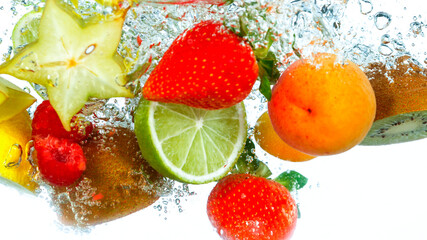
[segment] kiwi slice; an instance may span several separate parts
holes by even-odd
[[[388,70],[384,63],[374,63],[370,64],[365,72],[368,77],[375,92],[377,104],[377,110],[374,122],[370,130],[360,145],[382,145],[406,142],[421,139],[427,137],[427,70],[421,68],[408,56],[403,56],[396,59],[394,67]]]
[[[163,177],[148,165],[141,155],[135,134],[129,129],[118,127],[102,127],[94,130],[94,135],[81,146],[87,159],[86,169],[80,180],[68,187],[53,187],[54,194],[52,196],[54,204],[58,210],[60,220],[63,224],[73,226],[87,226],[94,225],[114,220],[132,213],[149,206],[155,202],[160,196],[167,183]]]

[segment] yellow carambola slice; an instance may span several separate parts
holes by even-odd
[[[13,117],[19,113],[23,111],[33,104],[36,100],[35,98],[18,87],[6,80],[0,77],[0,123],[9,119]]]
[[[70,131],[70,120],[83,106],[91,98],[133,97],[132,93],[125,87],[126,81],[122,59],[118,55],[116,51],[121,37],[122,26],[125,18],[125,10],[117,12],[112,16],[107,16],[103,19],[92,19],[84,21],[58,0],[47,0],[40,22],[38,40],[28,45],[10,60],[0,66],[0,74],[8,74],[24,80],[45,86],[52,105],[57,112],[65,128]]]

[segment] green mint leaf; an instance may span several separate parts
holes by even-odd
[[[267,178],[268,177],[272,174],[270,170],[266,164],[259,160],[255,154],[255,145],[252,140],[249,138],[246,140],[246,144],[244,150],[240,156],[233,170],[232,169],[232,173],[246,173],[251,174],[255,176]]]
[[[261,59],[256,59],[258,60],[259,68],[261,68],[265,71],[263,72],[260,71],[260,76],[267,76],[269,79],[271,83],[276,83],[278,78],[280,77],[280,73],[278,69],[277,68],[278,61],[275,55],[275,54],[270,51],[265,57]]]
[[[259,90],[266,98],[269,102],[271,99],[272,93],[271,91],[270,82],[268,78],[269,77],[264,77],[262,78],[261,79],[261,83],[259,89]]]
[[[276,178],[274,180],[279,183],[286,187],[289,191],[293,191],[298,190],[305,186],[308,180],[306,177],[299,173],[295,171],[291,170],[282,173]]]

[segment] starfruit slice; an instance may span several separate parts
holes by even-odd
[[[13,117],[19,113],[23,111],[33,104],[36,100],[34,97],[24,91],[20,88],[11,83],[5,79],[0,77],[0,123]]]
[[[133,97],[131,91],[125,87],[126,81],[123,60],[117,53],[117,48],[120,41],[123,22],[126,14],[126,10],[118,11],[111,15],[95,19],[82,19],[66,5],[58,0],[47,0],[40,20],[38,40],[29,44],[10,60],[0,66],[0,73],[8,74],[27,81],[45,86],[52,106],[57,112],[65,129],[70,130],[70,120],[84,105],[91,98]]]

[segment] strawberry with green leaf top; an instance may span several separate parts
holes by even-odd
[[[248,43],[225,27],[222,23],[214,21],[203,21],[183,33],[174,41],[148,79],[143,88],[143,96],[148,100],[172,103],[179,103],[194,107],[206,109],[218,109],[230,107],[240,102],[248,96],[258,76],[258,65],[253,51]]]
[[[239,239],[258,240],[283,240],[290,239],[295,229],[299,211],[296,203],[289,191],[294,191],[300,189],[307,183],[307,179],[302,175],[294,171],[290,171],[280,174],[275,180],[270,180],[263,177],[258,177],[251,174],[231,174],[220,180],[209,195],[207,206],[207,213],[210,221],[222,238],[229,240]]]

